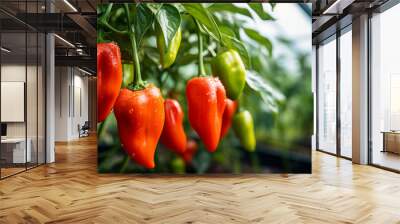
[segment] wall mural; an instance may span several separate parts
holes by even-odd
[[[284,32],[285,22],[291,21],[295,29],[310,35],[311,19],[297,4],[246,3],[179,3],[168,4],[152,3],[137,3],[114,4],[98,4],[97,35],[98,115],[98,172],[103,173],[166,173],[187,174],[226,173],[230,174],[251,173],[311,173],[311,137],[313,129],[313,98],[311,90],[311,48],[298,46],[304,41],[308,47],[311,40],[311,35],[296,37]],[[282,17],[282,10],[299,12],[298,17]],[[298,24],[299,16],[304,22]]]

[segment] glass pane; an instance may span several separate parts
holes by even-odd
[[[37,79],[38,83],[38,164],[42,164],[45,163],[45,56],[46,58],[45,49],[45,35],[41,33],[38,36],[39,40],[38,45],[38,56],[39,60],[38,67],[38,75]]]
[[[325,44],[319,46],[318,51],[318,94],[318,149],[325,151],[332,153],[336,153],[336,43],[335,39]]]
[[[372,70],[371,91],[372,98],[371,103],[372,113],[371,111],[372,129],[372,163],[393,169],[400,170],[400,103],[399,99],[400,93],[400,66],[398,54],[400,51],[400,45],[397,43],[400,38],[400,33],[393,27],[398,27],[398,21],[400,21],[400,5],[397,5],[392,8],[380,14],[374,15],[372,19]]]
[[[45,54],[45,36],[34,30],[21,21],[26,20],[38,19],[38,17],[28,14],[33,14],[44,11],[45,0],[35,1],[27,1],[23,0],[11,1],[0,1],[0,7],[7,10],[20,19],[18,20],[5,14],[0,12],[1,23],[0,25],[2,54],[1,65],[1,84],[2,102],[0,110],[2,115],[1,119],[2,123],[2,142],[0,146],[0,163],[2,178],[9,175],[22,171],[45,161],[45,146],[44,142],[45,124],[45,78],[44,74]]]
[[[341,155],[347,157],[352,158],[352,34],[351,30],[347,32],[340,37],[340,66],[341,70],[340,75],[340,110],[341,132]]]
[[[26,151],[26,126],[25,113],[26,79],[26,37],[25,32],[16,33],[12,32],[3,32],[1,35],[1,42],[2,48],[8,50],[1,50],[2,57],[1,66],[1,109],[2,137],[1,143],[2,177],[8,176],[25,170],[26,162],[31,162],[31,153],[29,143]]]

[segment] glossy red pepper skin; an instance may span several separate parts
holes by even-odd
[[[183,124],[183,120],[184,114],[180,105],[178,101],[173,99],[166,99],[164,104],[165,112],[165,121],[164,126],[161,137],[161,142],[168,148],[177,153],[184,153],[186,149],[187,139],[184,129]]]
[[[192,140],[188,140],[187,143],[186,150],[181,155],[182,157],[186,163],[191,163],[193,157],[197,151],[198,150],[198,146],[196,142],[197,141]]]
[[[120,50],[117,44],[113,43],[98,43],[97,46],[97,85],[98,97],[97,101],[98,109],[98,122],[104,121],[111,111],[118,96],[121,87],[122,81],[122,70],[121,57]]]
[[[238,104],[237,101],[234,101],[227,98],[226,101],[226,106],[223,115],[222,125],[221,132],[221,140],[227,134],[232,124],[232,119],[237,109]]]
[[[206,149],[210,152],[214,152],[217,148],[220,138],[222,122],[222,117],[225,107],[225,103],[226,95],[224,87],[218,78],[210,77],[195,77],[188,81],[186,89],[186,93],[188,105],[188,116],[191,126],[197,133],[205,145]]]
[[[163,129],[165,115],[164,108],[164,100],[159,89],[151,84],[144,89],[135,91],[128,89],[122,89],[114,106],[114,111],[117,122],[119,135],[122,146],[128,155],[139,164],[149,169],[155,168],[154,156],[157,144]]]

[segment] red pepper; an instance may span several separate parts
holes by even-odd
[[[220,138],[222,121],[222,117],[225,107],[225,103],[226,95],[224,87],[218,78],[208,77],[196,77],[189,80],[186,89],[186,97],[187,95],[189,121],[192,127],[197,133],[205,145],[206,149],[210,152],[214,152],[217,148]]]
[[[134,91],[129,89],[122,89],[114,106],[114,112],[116,117],[120,139],[122,146],[131,158],[139,164],[149,169],[155,168],[154,157],[157,144],[163,129],[165,113],[164,110],[164,100],[159,89],[151,84],[144,89]]]
[[[97,101],[98,109],[98,122],[104,121],[111,111],[115,102],[117,98],[121,87],[122,81],[122,68],[120,50],[117,44],[113,43],[98,43],[97,46],[97,73],[98,77],[97,84],[98,97]]]
[[[167,147],[177,153],[182,153],[186,150],[186,146],[187,142],[186,135],[183,126],[183,117],[184,115],[178,101],[173,99],[166,99],[164,104],[165,110],[165,121],[164,126],[161,137],[161,142]]]
[[[228,132],[228,131],[232,124],[232,119],[237,109],[237,105],[238,105],[236,101],[231,100],[227,98],[226,101],[226,106],[223,115],[222,125],[221,132],[221,140]]]
[[[181,155],[184,160],[186,163],[190,163],[191,162],[194,155],[197,151],[198,150],[198,146],[196,142],[197,141],[191,140],[190,139],[187,143],[186,149]]]

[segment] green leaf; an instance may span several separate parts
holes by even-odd
[[[177,64],[179,64],[181,66],[189,64],[197,61],[198,57],[198,56],[197,52],[196,54],[190,53],[186,53],[188,54],[182,55],[182,57],[177,58],[176,63]]]
[[[188,3],[183,5],[187,13],[188,13],[192,16],[202,25],[210,32],[213,34],[213,37],[220,41],[221,38],[220,31],[217,24],[214,19],[211,13],[205,8],[203,6],[201,3]]]
[[[246,47],[243,43],[243,42],[239,40],[235,37],[235,33],[232,29],[227,26],[222,26],[219,28],[221,35],[222,41],[219,41],[215,34],[211,32],[206,28],[205,29],[204,24],[200,24],[200,26],[201,30],[205,32],[213,38],[222,43],[225,47],[230,49],[234,49],[238,52],[241,57],[247,68],[251,68],[251,60],[248,52]]]
[[[249,3],[250,8],[263,20],[273,20],[274,18],[268,13],[264,11],[263,7],[263,3]]]
[[[135,21],[134,19],[135,37],[139,48],[142,39],[146,32],[151,26],[153,22],[154,18],[154,16],[152,12],[147,6],[143,4],[140,4],[136,6]]]
[[[97,7],[97,13],[98,17],[99,17],[106,12],[108,4],[98,4]]]
[[[260,44],[266,47],[270,55],[272,55],[272,45],[271,41],[267,38],[263,36],[257,31],[252,29],[246,28],[244,30],[247,36]]]
[[[224,11],[226,12],[230,12],[240,14],[249,17],[251,17],[251,14],[249,10],[245,8],[242,8],[238,7],[231,3],[226,3],[222,4],[216,3],[207,8],[211,13]]]
[[[206,2],[201,4],[206,8],[208,8],[215,4],[216,3],[211,3],[213,2],[209,3]]]
[[[179,10],[174,6],[169,4],[164,4],[159,10],[156,16],[157,21],[159,26],[160,27],[163,34],[165,45],[165,49],[169,49],[168,48],[181,24],[181,18]]]
[[[223,26],[219,26],[219,30],[220,28],[221,33],[234,37],[236,37],[236,34],[234,30],[233,30],[228,26],[227,26],[221,25]]]
[[[183,3],[173,3],[173,4],[179,11],[181,13],[185,12],[185,9],[183,5],[181,4]],[[184,2],[183,4],[185,4]]]
[[[163,5],[163,3],[146,3],[146,5],[153,13],[155,15],[157,14]]]
[[[224,33],[222,33],[222,37],[224,45],[228,48],[233,49],[235,49],[239,54],[243,60],[247,68],[251,67],[251,62],[249,54],[244,44],[236,38]]]
[[[209,153],[205,150],[203,145],[200,145],[199,149],[192,161],[192,163],[197,172],[201,174],[206,172],[209,167],[211,163],[211,154]]]
[[[188,9],[192,11],[193,15],[199,23],[201,30],[209,35],[221,43],[228,48],[235,49],[240,55],[244,62],[247,67],[251,67],[251,61],[247,50],[244,44],[234,36],[235,32],[227,26],[222,26],[219,28],[216,24],[210,13],[204,8],[203,8],[201,4],[196,4],[185,4],[184,6],[188,12]],[[217,31],[213,32],[212,24],[215,24]],[[193,10],[189,5],[194,5],[195,10]],[[205,17],[210,18],[213,22],[208,21]],[[195,16],[198,12],[203,12],[199,15]],[[220,40],[219,35],[222,35]],[[200,22],[204,20],[206,22]]]
[[[258,93],[261,98],[265,103],[264,108],[268,111],[270,111],[277,112],[278,108],[278,102],[285,100],[285,96],[271,85],[264,79],[255,71],[249,70],[247,70],[246,77],[246,82],[248,87],[257,93]]]
[[[251,67],[251,62],[249,54],[246,47],[245,46],[242,41],[238,40],[235,36],[234,37],[235,33],[233,30],[226,26],[221,26],[220,28],[222,39],[222,43],[225,47],[230,49],[234,49],[238,52],[246,66],[247,68]],[[209,33],[209,35],[213,37],[213,33]]]
[[[145,48],[144,46],[144,53],[147,58],[148,56],[149,61],[154,64],[158,66],[159,64],[159,52],[157,48],[153,47],[146,46]]]

